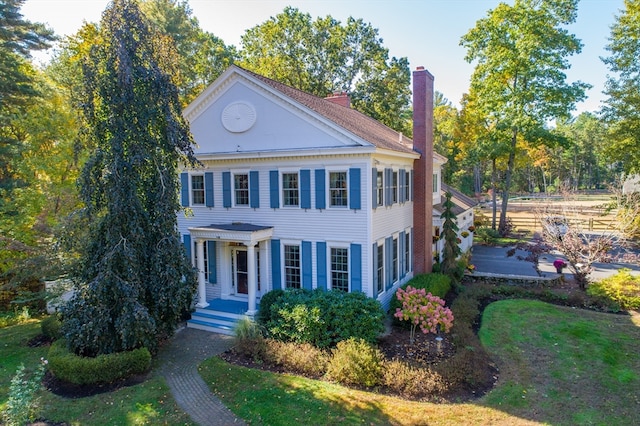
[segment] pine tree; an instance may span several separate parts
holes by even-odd
[[[196,287],[195,274],[186,256],[176,228],[179,185],[176,170],[179,161],[194,162],[191,136],[182,115],[177,91],[167,66],[175,64],[167,38],[155,33],[145,19],[134,0],[115,0],[104,12],[100,26],[100,44],[96,44],[84,64],[84,112],[88,131],[96,147],[86,164],[80,180],[80,195],[86,206],[84,211],[90,225],[89,235],[78,265],[77,278],[79,283],[76,296],[64,309],[63,331],[71,349],[78,354],[92,356],[144,347],[155,351],[160,340],[171,335],[181,317],[190,306]]]
[[[444,219],[442,235],[445,241],[444,245],[442,265],[441,263],[442,272],[450,276],[454,275],[457,268],[457,260],[461,253],[461,250],[458,244],[458,234],[457,236],[458,227],[456,223],[456,216],[453,210],[454,204],[451,200],[452,194],[448,192],[445,195],[445,201],[443,204],[443,212],[440,217]]]

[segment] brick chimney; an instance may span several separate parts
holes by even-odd
[[[432,192],[433,180],[433,116],[434,94],[434,77],[423,67],[418,67],[413,73],[413,149],[420,154],[420,158],[414,161],[414,200],[413,207],[414,235],[413,242],[414,246],[413,265],[414,274],[431,273],[433,265],[432,235],[433,231],[432,217],[433,211],[433,196]]]
[[[345,107],[350,108],[350,100],[349,95],[345,92],[337,92],[330,95],[325,98],[325,99],[331,102]]]

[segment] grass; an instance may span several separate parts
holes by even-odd
[[[152,372],[150,378],[143,383],[116,391],[84,398],[68,399],[53,394],[43,389],[40,393],[40,407],[38,416],[47,420],[59,422],[65,421],[73,425],[193,425],[190,419],[175,403],[164,380]],[[23,362],[29,369],[38,364],[41,356],[46,358],[48,347],[28,347],[27,342],[40,333],[40,323],[36,319],[23,324],[0,328],[0,412],[4,407],[8,399],[10,382],[18,366]]]
[[[634,324],[629,316],[606,314],[561,307],[531,300],[507,300],[489,305],[483,317],[480,338],[498,364],[501,373],[498,385],[487,395],[471,403],[436,404],[413,402],[374,393],[364,392],[324,382],[248,369],[228,364],[215,357],[201,364],[201,374],[212,390],[239,416],[251,424],[285,425],[294,424],[390,424],[399,425],[434,424],[519,424],[589,425],[593,424],[626,425],[638,422],[640,408],[640,321]]]

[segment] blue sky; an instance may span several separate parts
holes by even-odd
[[[436,89],[456,105],[468,88],[474,65],[464,62],[465,51],[459,44],[460,38],[491,10],[499,4],[497,0],[234,0],[189,0],[189,4],[201,26],[230,44],[240,47],[240,39],[245,30],[265,21],[281,12],[287,6],[297,7],[301,12],[308,13],[313,17],[330,15],[344,23],[348,17],[361,18],[379,30],[379,35],[392,56],[408,58],[412,70],[422,65],[435,76]],[[577,112],[597,111],[603,98],[602,92],[607,70],[599,58],[608,55],[604,48],[608,41],[611,24],[624,6],[624,0],[580,0],[577,22],[567,29],[582,40],[584,46],[581,54],[571,59],[572,67],[567,73],[569,81],[581,80],[593,85],[586,101],[577,106]],[[98,22],[108,0],[27,0],[21,11],[28,20],[47,23],[61,36],[76,33],[83,21]]]

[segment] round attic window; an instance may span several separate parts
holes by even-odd
[[[256,120],[256,112],[254,107],[250,104],[246,102],[233,102],[224,108],[222,112],[221,118],[223,126],[229,131],[235,133],[243,132],[249,130],[254,124]]]

